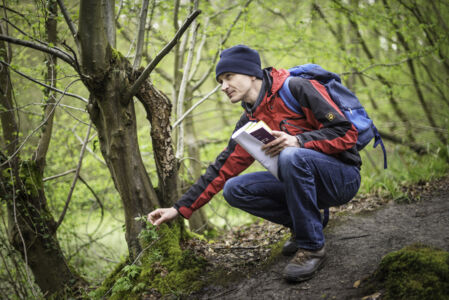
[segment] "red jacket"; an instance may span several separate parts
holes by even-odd
[[[283,131],[296,136],[304,148],[311,149],[331,155],[346,163],[360,167],[361,159],[355,147],[357,139],[357,131],[353,124],[345,118],[343,114],[331,99],[323,85],[316,81],[297,77],[292,78],[289,83],[290,90],[299,103],[304,114],[298,114],[289,109],[277,93],[290,73],[286,70],[270,68],[264,70],[264,76],[261,94],[258,100],[252,109],[247,109],[238,122],[234,131],[238,129],[250,120],[263,120],[271,129]],[[205,173],[198,180],[181,198],[174,206],[184,218],[189,218],[194,211],[204,205],[217,193],[222,189],[227,179],[238,175],[253,163],[254,159],[238,144],[230,138],[228,145],[218,156],[215,162],[208,167]]]

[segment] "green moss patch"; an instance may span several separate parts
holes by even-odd
[[[144,295],[149,294],[162,296],[171,294],[177,296],[186,296],[200,289],[205,284],[201,277],[206,263],[205,259],[197,255],[192,250],[183,250],[180,246],[181,228],[176,224],[169,226],[163,223],[158,230],[151,226],[143,230],[141,236],[141,242],[144,250],[136,262],[124,266],[120,265],[120,271],[116,270],[114,275],[108,277],[100,288],[90,294],[92,298],[100,299],[104,298],[113,299],[139,299]]]
[[[374,289],[383,290],[383,299],[430,299],[434,300],[441,299],[449,299],[449,253],[442,250],[422,245],[416,244],[388,254],[382,260],[379,267],[374,276]]]

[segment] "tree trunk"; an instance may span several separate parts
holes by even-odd
[[[22,161],[19,170],[14,170],[14,173],[19,173],[18,177],[14,176],[11,182],[11,174],[5,175],[4,168],[1,169],[3,175],[1,179],[2,198],[7,202],[8,220],[8,234],[10,242],[16,250],[20,252],[25,262],[32,271],[36,282],[44,295],[59,298],[67,295],[72,296],[78,294],[77,289],[87,285],[85,281],[69,267],[58,241],[56,234],[56,224],[48,208],[43,187],[42,172],[33,161]],[[2,164],[5,160],[0,160]]]
[[[111,72],[98,80],[86,83],[91,91],[88,108],[91,119],[97,129],[102,154],[109,169],[116,188],[120,195],[123,205],[125,214],[126,236],[129,250],[130,258],[136,257],[141,250],[138,235],[141,230],[141,222],[135,220],[135,218],[146,214],[159,204],[158,198],[145,169],[141,156],[138,143],[134,102],[129,100],[124,104],[123,97],[124,92],[122,88],[128,80],[126,71],[130,69],[130,63],[117,55],[115,60],[111,60]]]
[[[0,108],[5,108],[6,112],[0,114],[2,123],[3,134],[8,157],[0,152],[0,199],[6,202],[8,221],[8,236],[11,244],[22,256],[25,262],[33,273],[36,282],[46,297],[64,298],[67,294],[71,297],[79,287],[86,285],[85,281],[71,270],[66,261],[56,236],[56,224],[49,210],[43,187],[42,175],[45,164],[45,150],[36,151],[42,153],[39,161],[30,160],[21,162],[19,158],[17,138],[18,134],[18,129],[12,97],[12,89],[8,68],[2,68],[0,75]],[[0,58],[8,63],[11,59],[10,54],[4,42],[0,42]],[[51,135],[51,125],[46,133]],[[41,138],[40,145],[47,142],[42,140],[46,138]],[[0,30],[4,33],[3,25]]]
[[[116,188],[120,194],[125,213],[126,236],[131,260],[142,251],[138,237],[142,227],[142,223],[134,218],[145,215],[157,206],[163,206],[172,205],[178,197],[178,192],[176,163],[172,147],[170,119],[171,107],[170,101],[163,94],[156,90],[148,80],[141,86],[137,95],[144,105],[151,123],[151,133],[155,158],[159,179],[158,194],[154,188],[144,166],[138,144],[134,101],[125,97],[133,80],[132,75],[132,67],[128,60],[110,47],[103,24],[103,13],[100,1],[82,0],[80,7],[80,19],[79,36],[81,48],[82,71],[85,75],[84,82],[90,93],[88,109],[91,118],[97,129],[101,150],[110,171]]]
[[[202,167],[201,163],[200,150],[197,139],[195,131],[193,118],[191,114],[186,116],[184,121],[185,127],[185,140],[189,162],[190,169],[185,168],[186,172],[188,172],[192,177],[192,181],[194,182],[201,176],[202,172]],[[190,230],[198,233],[202,233],[206,230],[211,229],[211,225],[209,224],[207,216],[203,208],[201,208],[194,213],[189,220],[189,226]],[[185,112],[191,107],[191,93],[185,98],[190,99],[186,103]]]
[[[159,200],[159,204],[163,207],[168,207],[173,205],[178,199],[180,194],[177,162],[173,148],[172,135],[172,130],[170,120],[172,109],[171,101],[161,92],[154,88],[154,87],[148,79],[142,86],[137,96],[143,105],[147,114],[147,118],[151,124],[151,135],[159,182],[158,184]]]

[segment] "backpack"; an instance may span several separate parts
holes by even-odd
[[[357,150],[362,150],[374,137],[374,149],[380,144],[384,155],[384,168],[387,169],[387,161],[386,150],[380,135],[372,120],[369,117],[366,111],[358,99],[349,89],[342,85],[340,77],[336,74],[325,70],[317,64],[306,64],[294,67],[288,70],[291,74],[285,81],[282,87],[279,91],[280,96],[288,107],[293,111],[299,114],[303,114],[302,110],[299,103],[292,94],[289,88],[289,82],[292,77],[301,77],[307,79],[315,80],[321,83],[326,89],[329,95],[345,116],[356,128],[358,132],[358,137],[356,145]]]

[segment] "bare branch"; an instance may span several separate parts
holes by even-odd
[[[73,67],[75,67],[75,60],[71,55],[64,51],[58,48],[54,47],[49,47],[44,45],[38,44],[28,41],[26,41],[10,37],[11,36],[0,35],[0,40],[3,40],[7,42],[35,49],[56,56],[69,64]]]
[[[126,95],[125,99],[130,99],[135,95],[142,84],[148,77],[152,71],[157,65],[170,51],[177,43],[181,37],[188,27],[195,19],[201,12],[200,10],[195,11],[189,16],[170,42],[163,48],[145,69],[135,82]]]
[[[142,56],[142,52],[145,36],[145,28],[148,11],[149,0],[142,0],[142,5],[140,14],[138,31],[136,49],[135,60],[134,58],[133,69],[137,69],[140,65],[141,60]]]
[[[18,15],[23,18],[24,21],[27,22],[30,27],[32,26],[27,17],[23,14],[17,11],[12,9],[9,7],[2,5],[0,5],[0,8],[6,10],[10,11]]]
[[[219,55],[221,48],[226,42],[230,35],[233,28],[236,24],[242,15],[244,10],[249,6],[252,1],[253,0],[248,0],[243,6],[228,29],[228,30],[224,37],[221,41],[213,58],[211,61],[209,68],[203,75],[201,78],[192,89],[192,91],[194,91],[198,89],[204,82],[209,76],[212,71],[213,71],[215,63]]]
[[[193,81],[192,80],[196,73],[200,65],[201,56],[202,50],[206,41],[207,35],[207,29],[210,19],[211,18],[207,18],[205,22],[204,29],[204,30],[201,41],[196,51],[197,54],[196,59],[194,65],[194,69],[190,72],[189,81]]]
[[[90,132],[92,127],[92,123],[90,123],[88,127],[88,129],[86,135],[80,154],[78,163],[75,174],[69,193],[64,207],[60,217],[57,223],[55,228],[58,228],[61,224],[64,218],[71,200],[74,189],[76,185],[77,179],[78,181],[80,171],[81,169],[82,163],[84,156],[85,151],[89,138]]]
[[[105,166],[107,166],[107,165],[103,159],[94,152],[91,148],[87,146],[86,149],[95,159]],[[73,129],[73,132],[76,138],[82,143],[83,143],[83,141],[80,136],[79,137]],[[96,136],[95,134],[94,136]]]
[[[177,100],[178,101],[177,108],[177,116],[181,115],[184,107],[184,101],[186,93],[187,84],[192,63],[193,59],[193,54],[195,47],[199,24],[196,24],[195,20],[191,28],[191,42],[188,51],[188,55],[186,64],[185,64],[182,78],[178,95]],[[178,132],[177,149],[176,156],[178,159],[182,157],[184,150],[184,129],[181,123]],[[195,0],[195,8],[196,10],[199,1]]]
[[[59,178],[60,177],[66,176],[66,175],[76,172],[76,169],[73,169],[66,171],[62,173],[48,177],[43,179],[43,182],[49,181],[55,179]]]
[[[117,14],[115,18],[116,23],[117,22],[119,17],[120,17],[121,11],[123,7],[123,0],[120,0],[119,8]]]
[[[0,59],[0,63],[6,66],[10,69],[16,73],[33,82],[40,85],[59,93],[65,95],[76,98],[86,103],[88,103],[88,99],[85,98],[81,96],[63,91],[54,87],[48,85],[44,83],[40,82],[33,78],[17,70],[12,67],[7,63],[1,60]]]
[[[351,72],[343,72],[339,74],[341,75],[360,74],[361,74],[373,68],[380,67],[390,67],[399,65],[411,60],[411,58],[407,58],[398,62],[388,64],[386,63],[373,64],[369,66],[362,70],[358,71],[358,70]]]
[[[78,50],[80,49],[77,30],[75,26],[75,25],[71,19],[67,10],[62,0],[57,0],[59,6],[62,13],[71,32]]]
[[[17,26],[7,19],[3,17],[1,20],[6,22],[15,29],[23,35],[30,39],[35,41],[41,44],[48,46],[48,43],[45,42],[35,38],[30,35]]]
[[[197,102],[188,110],[173,124],[173,128],[175,128],[177,126],[184,120],[186,116],[190,113],[198,106],[203,102],[206,100],[220,88],[220,85],[217,85],[212,91],[207,94],[207,95]]]
[[[48,119],[48,115],[24,140],[22,143],[15,151],[7,160],[0,164],[0,168],[1,167],[7,164],[16,157],[21,150],[29,139],[43,126],[45,125]],[[62,95],[55,104],[53,110],[58,106],[60,101],[62,100]],[[67,89],[74,83],[80,80],[81,79],[77,79],[70,83],[66,88]]]

